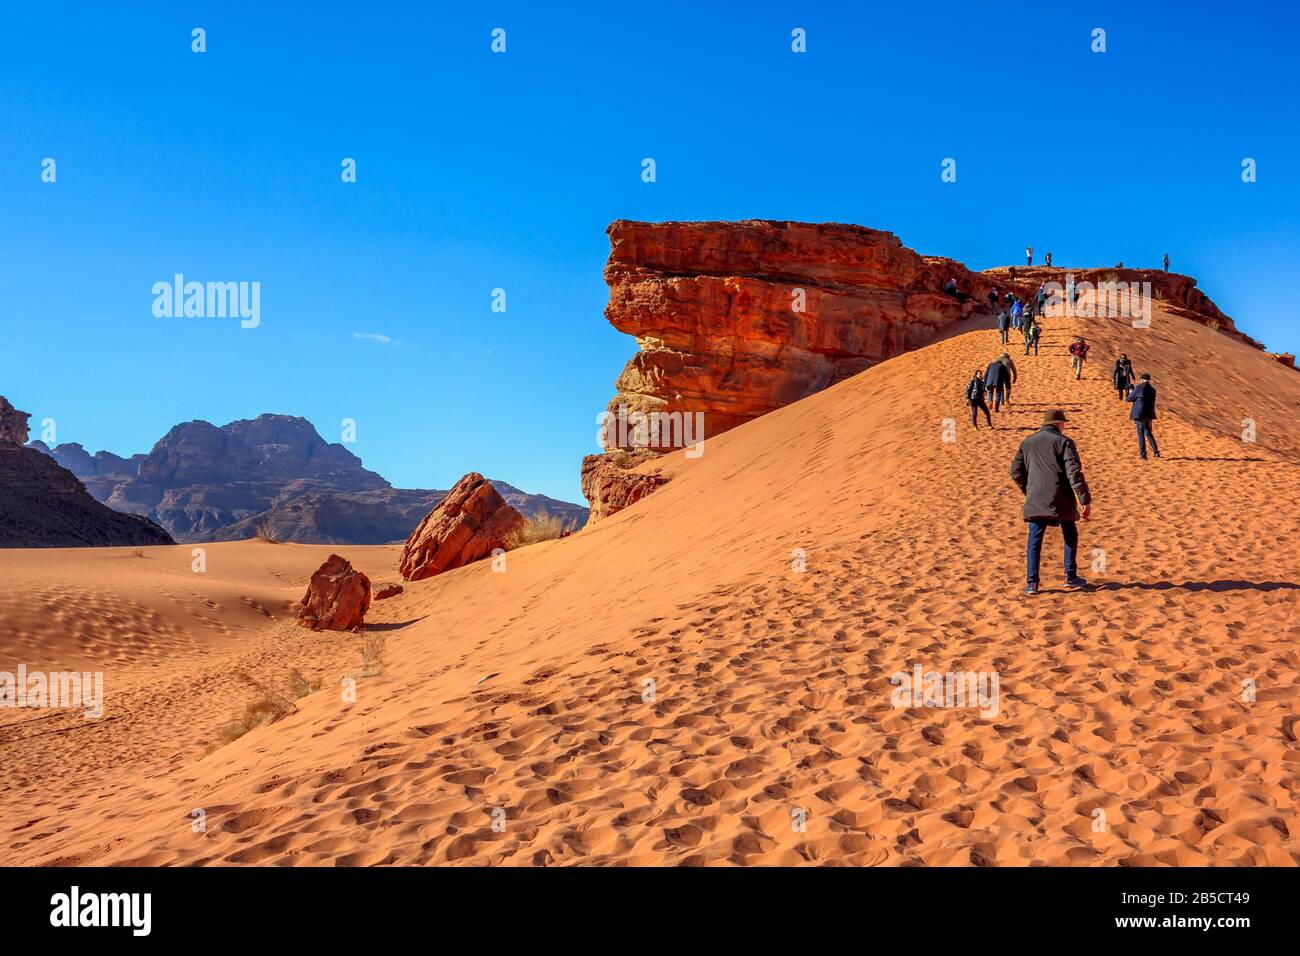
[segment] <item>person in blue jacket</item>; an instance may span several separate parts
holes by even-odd
[[[1136,429],[1139,445],[1140,459],[1147,460],[1146,443],[1150,441],[1151,449],[1156,459],[1161,457],[1152,428],[1152,422],[1156,417],[1156,390],[1151,384],[1151,375],[1143,372],[1139,384],[1132,388],[1126,400],[1132,404],[1130,417],[1136,424]]]

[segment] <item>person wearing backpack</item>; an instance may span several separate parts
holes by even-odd
[[[978,368],[966,387],[965,394],[966,403],[971,407],[971,418],[973,427],[978,431],[978,412],[982,409],[989,427],[993,428],[990,412],[984,397],[984,380]]]
[[[1024,328],[1025,355],[1028,355],[1032,346],[1035,355],[1039,355],[1039,340],[1041,332],[1041,327],[1036,320],[1031,318]]]

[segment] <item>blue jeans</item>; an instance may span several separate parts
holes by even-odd
[[[1058,522],[1039,519],[1028,520],[1027,572],[1027,582],[1037,584],[1039,580],[1039,571],[1043,538],[1047,527]],[[1059,521],[1064,540],[1064,567],[1067,578],[1077,577],[1077,566],[1076,555],[1078,538],[1076,522]]]
[[[1152,451],[1158,457],[1160,453],[1152,429],[1150,419],[1136,420],[1136,430],[1140,449],[1140,453],[1143,458],[1147,457],[1146,443],[1149,439]]]

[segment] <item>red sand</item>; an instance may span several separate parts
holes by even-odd
[[[997,431],[972,431],[960,396],[970,373],[1003,351],[990,329],[960,333],[710,440],[702,458],[664,460],[675,480],[636,506],[581,534],[510,553],[504,574],[484,562],[413,585],[370,611],[386,642],[383,674],[360,680],[351,705],[333,682],[360,667],[361,637],[294,628],[286,611],[329,548],[249,543],[209,545],[207,574],[190,572],[190,548],[0,552],[0,668],[82,666],[106,670],[107,714],[96,722],[68,712],[0,710],[0,843],[6,863],[543,864],[1294,864],[1300,857],[1299,644],[1300,376],[1257,351],[1157,307],[1149,330],[1118,320],[1047,320],[1040,357],[1010,346],[1022,375]],[[1016,444],[1056,405],[1066,408],[1096,501],[1094,519],[1081,525],[1081,570],[1101,588],[1088,594],[1059,589],[1060,534],[1049,532],[1041,596],[1025,598],[1020,497],[1007,475]],[[913,668],[998,672],[1001,712],[989,719],[970,709],[892,708],[890,674]],[[235,672],[279,683],[290,666],[326,680],[293,714],[202,757],[220,727],[252,694]],[[1161,461],[1139,462],[1127,408],[1109,387],[1109,363],[1122,347],[1159,387]],[[379,586],[396,579],[397,548],[337,547]],[[1094,344],[1084,381],[1074,382],[1064,348],[1078,330]],[[1257,443],[1240,440],[1243,418],[1256,420]],[[941,441],[943,418],[956,420],[957,441]],[[807,572],[792,571],[793,549],[805,549]],[[1105,549],[1105,572],[1090,571],[1094,548]],[[191,826],[194,809],[206,811],[206,833]],[[1243,681],[1256,683],[1256,701],[1243,701]]]

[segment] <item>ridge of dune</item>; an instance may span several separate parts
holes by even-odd
[[[485,561],[416,583],[371,611],[387,642],[383,675],[358,682],[355,704],[328,684],[288,716],[200,759],[180,757],[137,776],[102,743],[68,768],[70,741],[42,737],[41,766],[62,767],[59,806],[31,806],[32,789],[0,801],[0,845],[12,863],[199,864],[696,864],[1015,865],[1272,864],[1300,863],[1297,686],[1299,679],[1295,487],[1300,486],[1300,377],[1260,352],[1156,304],[1150,329],[1111,319],[1048,319],[1039,357],[1015,355],[1021,377],[996,431],[971,431],[960,396],[966,379],[1003,350],[991,329],[960,330],[709,439],[699,459],[671,453],[655,463],[673,479],[644,500],[571,537],[511,552],[503,574]],[[1069,414],[1098,510],[1081,528],[1081,564],[1106,553],[1092,593],[1055,588],[1060,539],[1048,537],[1042,596],[1024,598],[1021,501],[1007,474],[1016,445],[1056,405]],[[238,702],[177,654],[175,687],[129,699],[84,733],[168,753],[191,752],[195,735],[175,710],[226,712]],[[990,719],[969,710],[892,707],[890,675],[913,667],[1000,673],[1001,712]],[[1109,360],[1122,348],[1161,388],[1160,461],[1138,462],[1127,410],[1108,383]],[[335,662],[311,633],[273,632],[283,662],[313,652],[339,677],[357,639],[341,638]],[[1,715],[5,764],[27,758],[33,717]],[[341,549],[376,581],[396,565],[392,549]],[[1095,345],[1085,379],[1074,382],[1064,350],[1076,332]],[[188,561],[187,549],[158,549],[158,560]],[[152,687],[135,661],[121,679]],[[238,561],[259,544],[222,545]],[[195,807],[208,814],[205,833],[190,826]],[[1241,441],[1242,420],[1254,421],[1257,441]]]

